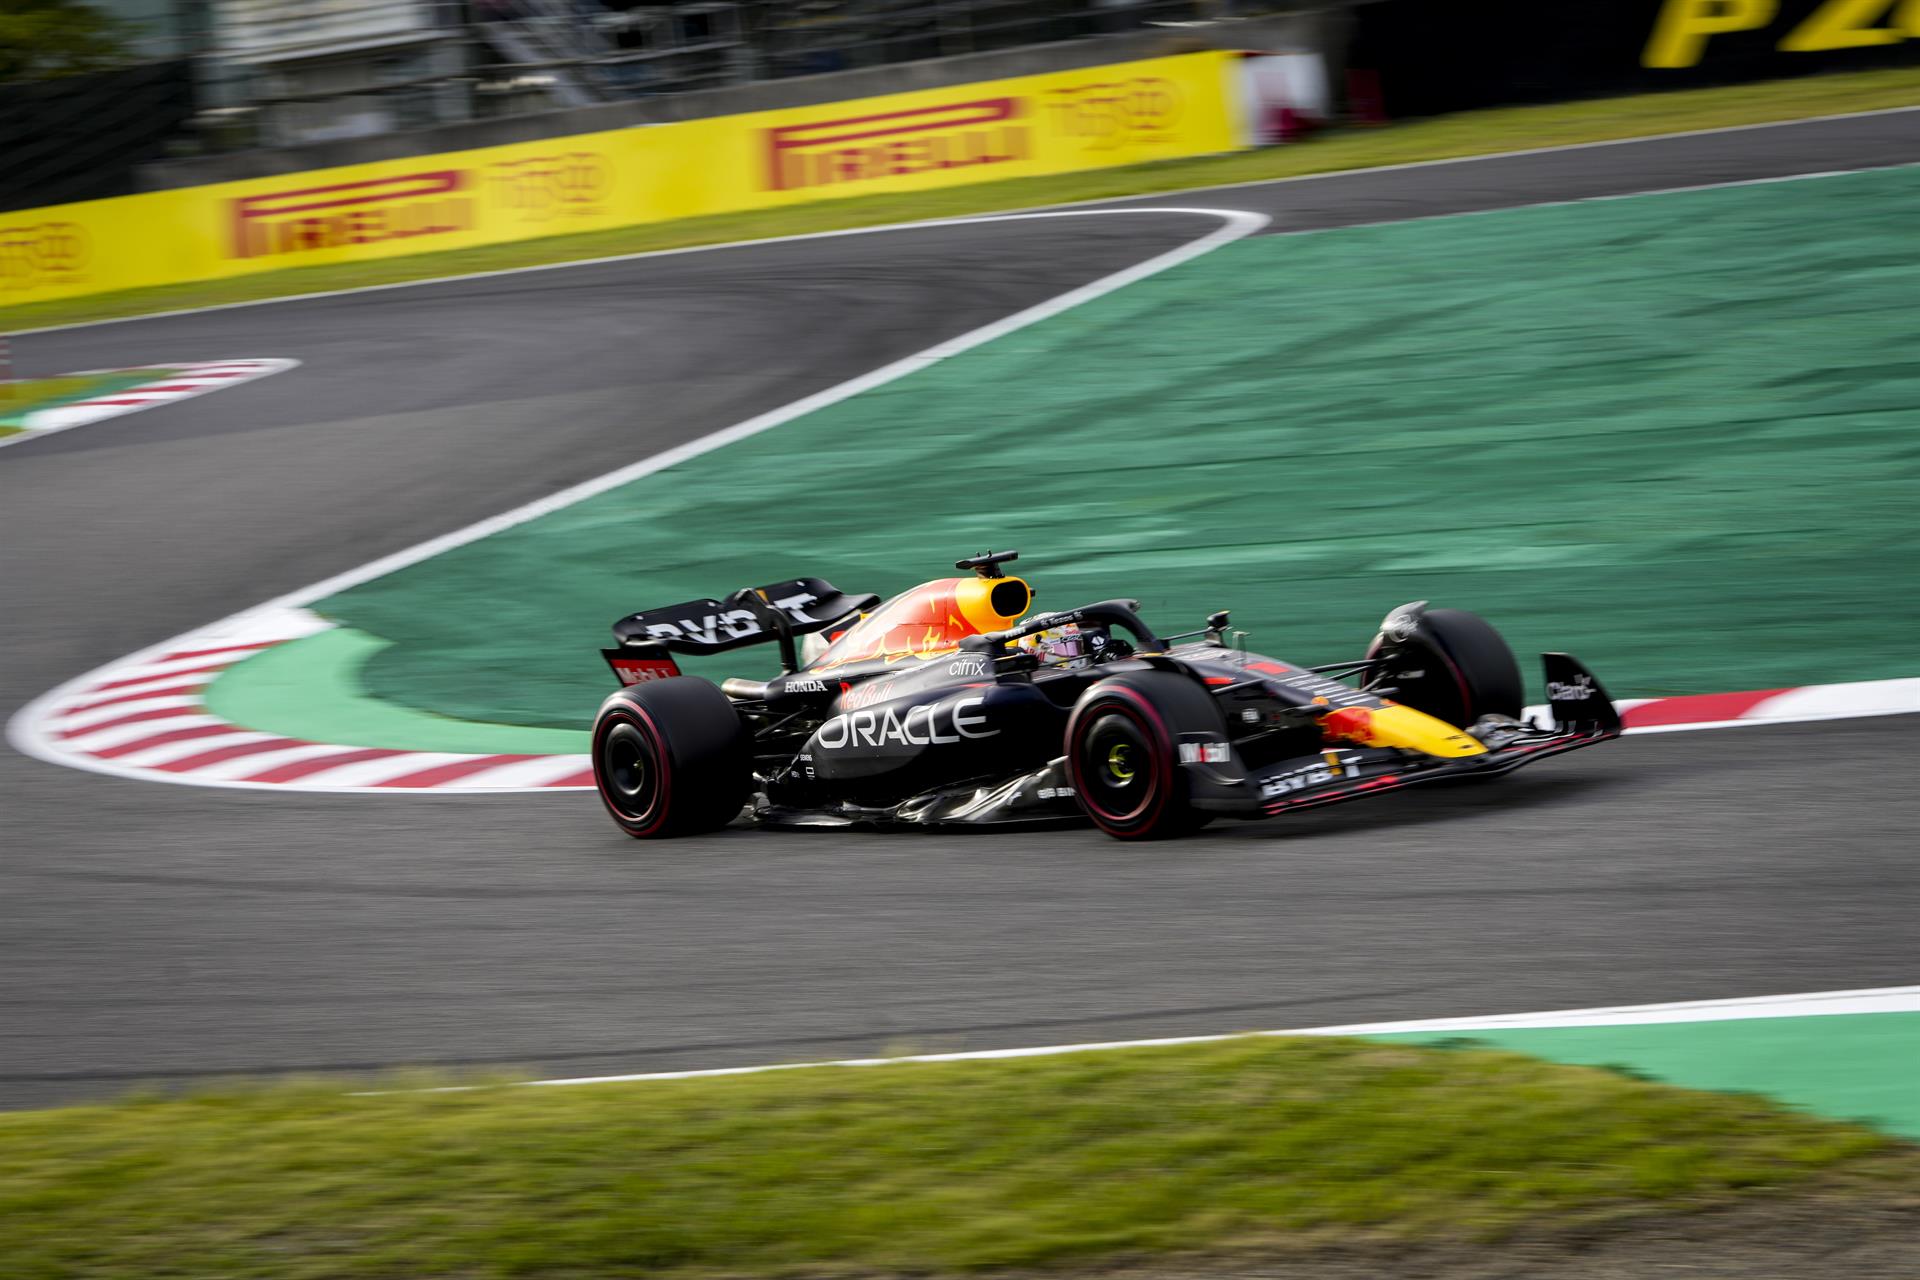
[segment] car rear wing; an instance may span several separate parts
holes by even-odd
[[[877,594],[845,594],[820,578],[799,578],[735,592],[724,599],[707,598],[633,613],[612,624],[619,647],[602,652],[623,684],[680,674],[670,655],[705,656],[771,641],[780,643],[783,667],[789,671],[798,667],[794,637],[824,630],[880,603]]]

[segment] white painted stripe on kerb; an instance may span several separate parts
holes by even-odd
[[[192,694],[162,696],[151,695],[61,715],[53,722],[62,732],[73,732],[92,726],[109,724],[132,715],[142,715],[156,710],[194,708],[200,705],[199,696]]]
[[[115,703],[129,706],[135,697],[152,691],[176,688],[201,688],[211,680],[216,672],[202,672],[187,675],[173,674],[150,677],[113,689],[95,689],[76,696],[54,714],[62,714]]]
[[[188,657],[165,656],[123,665],[115,664],[110,670],[102,668],[99,681],[89,682],[95,689],[111,680],[139,680],[144,688],[154,679],[164,676],[197,676],[203,673],[210,679],[213,672],[251,655],[253,650],[241,650],[228,653],[214,653]],[[172,650],[191,650],[197,646],[173,644],[164,648]],[[102,692],[112,692],[116,690],[98,690]],[[130,684],[122,688],[136,687]]]
[[[369,787],[425,769],[475,759],[471,754],[436,752],[405,752],[394,756],[340,764],[309,775],[300,781],[315,789],[354,789]]]
[[[503,764],[442,783],[436,790],[480,790],[497,791],[527,789],[550,790],[552,783],[588,769],[592,763],[588,754],[550,756]],[[576,787],[575,790],[592,788]]]
[[[1761,722],[1803,719],[1813,717],[1832,718],[1920,711],[1920,677],[1808,687],[1786,691],[1757,705],[1741,718]]]
[[[154,767],[224,747],[273,740],[277,735],[235,728],[232,732],[188,739],[132,752],[120,758],[123,763],[135,767]]]
[[[127,745],[180,729],[227,725],[223,719],[207,714],[183,713],[178,715],[88,732],[67,740],[66,745],[75,752],[89,753]],[[84,754],[78,757],[84,760],[92,758]],[[108,763],[118,764],[118,761],[102,761]]]
[[[264,647],[329,630],[335,624],[304,608],[271,609],[261,606],[191,632],[192,644],[178,644],[186,650],[248,645]],[[236,651],[236,660],[250,655],[244,651]]]
[[[1648,1025],[1775,1018],[1920,1012],[1920,986],[1897,987],[1498,1015],[1367,1023],[1244,1033],[1234,1033],[869,1058],[540,1080],[516,1083],[521,1087],[557,1086],[689,1079],[830,1067],[871,1067],[916,1063],[1007,1060],[1077,1053],[1228,1042],[1237,1039],[1301,1036],[1356,1036],[1409,1033],[1441,1033],[1560,1027]],[[488,1086],[453,1086],[438,1091],[460,1091]]]
[[[250,754],[195,769],[193,777],[202,781],[216,781],[257,776],[281,765],[302,762],[331,755],[345,754],[362,749],[350,746],[308,743],[272,751]]]

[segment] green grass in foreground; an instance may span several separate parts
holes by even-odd
[[[1216,1044],[981,1063],[913,1064],[627,1085],[350,1097],[320,1085],[0,1115],[0,1275],[82,1277],[577,1277],[948,1271],[1083,1261],[1124,1251],[1271,1249],[1349,1242],[1473,1240],[1716,1205],[1769,1188],[1847,1194],[1920,1185],[1916,1150],[1864,1129],[1805,1117],[1752,1097],[1695,1093],[1509,1054],[1389,1046],[1353,1040],[1252,1038]]]
[[[731,214],[373,262],[294,269],[217,281],[0,308],[0,331],[620,254],[1142,194],[1411,162],[1920,104],[1920,69],[1903,68],[1562,104],[1474,112],[1368,130],[1346,130],[1308,143],[1221,156],[950,188],[922,193],[843,199],[781,209]]]

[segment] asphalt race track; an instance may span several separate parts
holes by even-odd
[[[0,1105],[25,1106],[118,1092],[144,1080],[418,1064],[506,1064],[566,1076],[929,1049],[981,1048],[1911,983],[1920,951],[1912,716],[1640,737],[1483,786],[1410,794],[1264,826],[1225,826],[1177,846],[1126,847],[1089,833],[989,836],[780,835],[737,830],[703,840],[640,847],[616,834],[590,794],[425,797],[274,794],[155,785],[74,771],[0,752]],[[274,378],[0,451],[0,717],[84,669],[795,399],[1210,232],[1217,219],[1145,214],[944,227],[744,247],[49,332],[15,340],[23,369],[69,369],[185,359],[291,356],[304,365]],[[1920,111],[1155,198],[1147,203],[1261,210],[1279,231],[1920,160]]]

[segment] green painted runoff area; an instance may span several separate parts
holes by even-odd
[[[1810,1113],[1853,1122],[1920,1141],[1920,1012],[1744,1019],[1706,1022],[1471,1031],[1449,1034],[1412,1033],[1367,1037],[1433,1046],[1448,1043],[1505,1049],[1571,1065],[1617,1067],[1673,1085],[1702,1090],[1763,1094]]]
[[[586,751],[586,733],[573,729],[546,729],[458,720],[409,707],[402,702],[365,696],[358,678],[364,662],[388,643],[355,629],[337,628],[267,650],[229,670],[205,690],[204,699],[210,711],[235,723],[298,727],[298,735],[311,741],[401,750],[491,753],[567,754]]]
[[[1882,171],[1246,240],[805,418],[337,595],[315,607],[370,641],[298,641],[288,655],[336,647],[344,672],[318,689],[291,681],[221,707],[243,724],[317,737],[350,691],[447,721],[579,730],[613,683],[597,653],[617,615],[799,574],[819,574],[847,590],[891,592],[945,572],[962,553],[1018,546],[1044,609],[1119,595],[1139,597],[1149,620],[1172,632],[1228,606],[1254,647],[1316,663],[1356,654],[1389,607],[1412,598],[1472,609],[1493,619],[1522,654],[1563,647],[1582,655],[1620,697],[1914,675],[1920,620],[1914,511],[1920,509],[1919,166]],[[768,672],[772,648],[731,655],[720,671]]]

